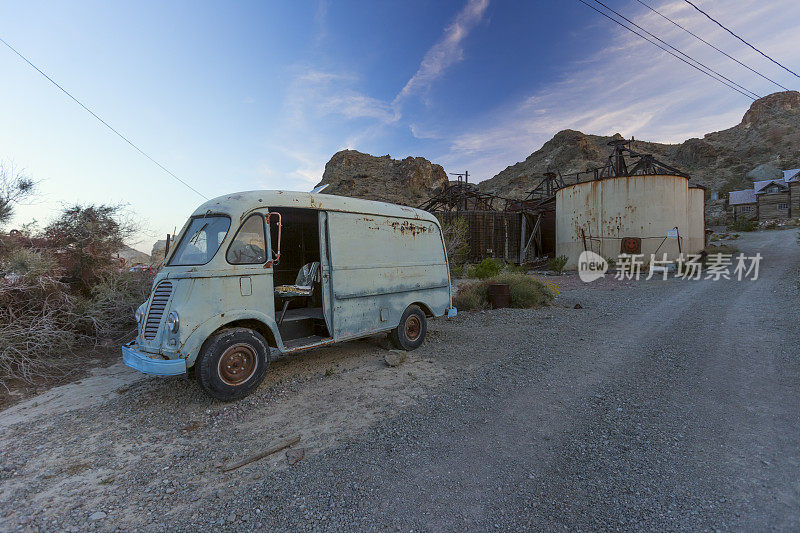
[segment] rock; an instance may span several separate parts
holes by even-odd
[[[164,260],[165,256],[166,248],[166,239],[162,240],[159,240],[154,243],[151,253],[151,262],[155,264],[155,263],[159,263]]]
[[[231,512],[227,518],[227,521],[230,522],[235,522],[236,520],[236,516],[235,512]]]
[[[770,164],[760,164],[745,175],[753,181],[783,179],[783,171]]]
[[[101,511],[96,511],[89,516],[88,520],[91,522],[97,521],[106,518],[107,514],[105,512]]]
[[[405,351],[399,350],[391,350],[384,356],[384,360],[387,365],[391,367],[397,367],[401,365],[406,359],[407,355]]]
[[[125,245],[117,252],[117,256],[125,261],[124,266],[128,267],[133,265],[142,264],[150,264],[150,256],[144,253]]]
[[[333,155],[326,165],[322,180],[318,185],[329,184],[322,194],[341,195],[413,206],[417,206],[423,203],[448,183],[447,175],[442,166],[433,163],[422,157],[408,157],[402,160],[396,160],[387,155],[379,157],[352,150],[343,150]]]
[[[574,306],[574,309],[583,309],[583,307],[580,303],[576,303]]]

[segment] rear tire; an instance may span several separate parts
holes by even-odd
[[[416,349],[423,343],[427,329],[427,319],[423,311],[416,305],[411,305],[404,311],[399,324],[391,333],[391,340],[395,347],[408,351]]]
[[[201,388],[209,395],[221,401],[232,401],[241,399],[253,392],[264,379],[269,363],[269,346],[261,334],[248,328],[229,328],[221,331],[211,336],[204,345],[195,365],[197,378]]]

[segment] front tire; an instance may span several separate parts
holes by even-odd
[[[411,305],[406,309],[401,318],[399,325],[391,333],[391,338],[392,342],[397,348],[409,351],[416,349],[423,343],[427,329],[427,320],[423,311],[416,305]]]
[[[202,349],[195,366],[197,379],[201,387],[208,395],[223,401],[232,401],[241,399],[253,392],[264,379],[269,363],[269,346],[261,334],[248,328],[229,328],[216,333],[209,338]]]

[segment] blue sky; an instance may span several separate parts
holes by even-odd
[[[376,155],[425,156],[451,172],[467,170],[480,181],[527,156],[561,128],[600,134],[620,133],[656,141],[677,142],[738,123],[750,101],[619,28],[575,0],[531,1],[462,0],[367,2],[0,2],[0,35],[139,146],[208,197],[257,188],[308,190],[320,180],[326,161],[339,149],[351,148]],[[0,46],[0,156],[40,181],[40,199],[18,209],[17,224],[34,218],[44,225],[64,203],[126,203],[144,227],[134,246],[147,252],[153,241],[182,223],[202,199],[142,157],[5,48]],[[800,69],[800,1],[701,0],[700,5],[782,62]],[[634,0],[606,0],[608,5],[761,95],[780,90],[690,38]],[[645,1],[789,88],[798,88],[798,79],[772,65],[702,17],[681,0]]]

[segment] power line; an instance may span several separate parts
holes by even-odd
[[[605,8],[647,34],[694,63],[720,77],[744,91],[757,98],[761,98],[761,96],[739,84],[715,70],[696,60],[690,56],[666,42],[639,25],[618,12],[611,8],[600,0],[593,0],[598,4]]]
[[[688,0],[684,0],[690,5],[720,27],[745,44],[775,64],[799,78],[800,78],[800,75],[791,70],[772,58],[742,38],[712,17],[692,2]]]
[[[584,0],[577,0],[608,19],[640,37],[695,69],[739,93],[748,98],[755,100],[752,96],[730,84],[695,65],[676,54],[665,47],[650,39],[630,27],[615,19],[606,13],[589,4]]]
[[[788,91],[789,89],[735,58],[686,28],[672,19],[652,7],[641,0],[635,0],[650,10],[697,39],[732,60],[738,64],[754,73],[784,90]]]
[[[13,52],[70,98],[119,137],[141,154],[169,175],[208,201],[208,198],[188,183],[169,170],[145,152],[80,101],[71,94],[48,75],[35,65],[26,57],[18,51],[0,36],[0,41]]]

